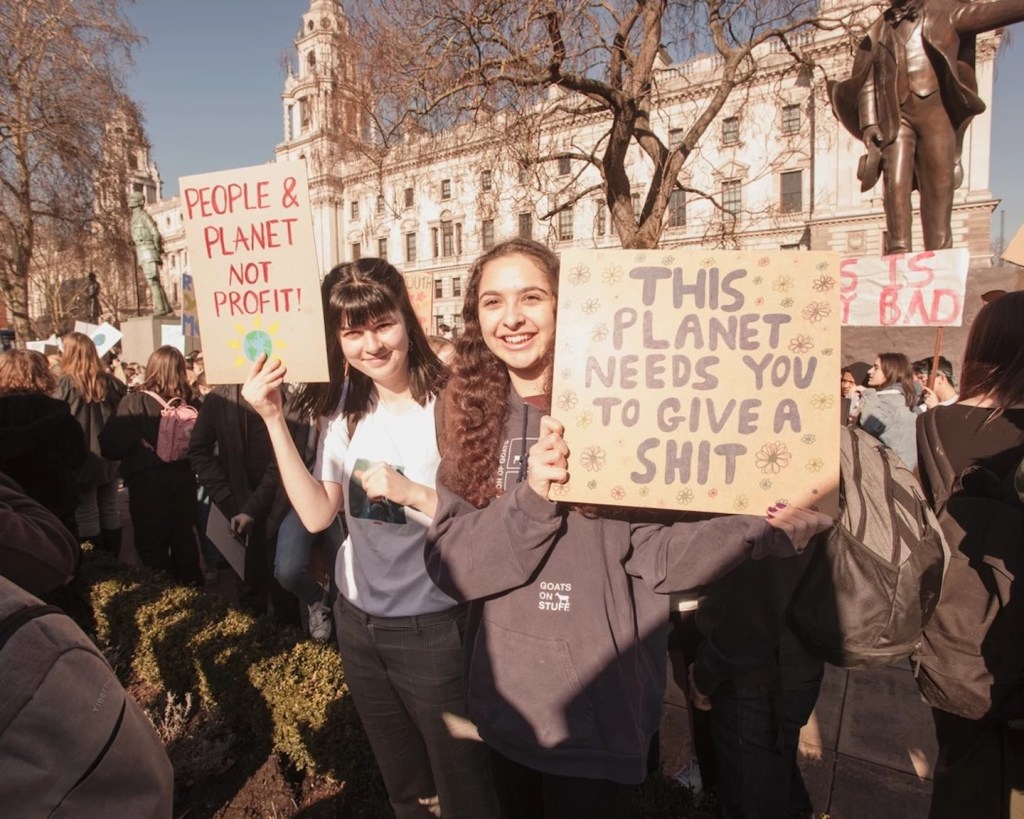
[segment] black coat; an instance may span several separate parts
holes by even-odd
[[[126,393],[126,386],[111,375],[106,376],[107,384],[107,398],[101,402],[87,402],[79,392],[70,376],[64,375],[59,380],[53,397],[65,401],[69,406],[71,414],[82,429],[88,449],[88,454],[83,465],[76,470],[76,478],[80,484],[98,484],[109,483],[117,478],[119,462],[108,460],[102,456],[99,438],[102,430],[111,417],[115,416],[119,403]]]

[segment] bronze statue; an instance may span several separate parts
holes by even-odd
[[[99,299],[100,285],[96,277],[96,273],[90,270],[87,274],[87,282],[85,288],[87,318],[88,322],[95,325],[99,323],[100,311],[100,303]]]
[[[1024,20],[1024,0],[892,0],[888,9],[872,23],[856,54],[850,78],[830,85],[833,107],[842,124],[865,144],[867,151],[858,171],[863,191],[873,187],[881,170],[887,233],[885,254],[910,252],[912,222],[911,191],[920,189],[920,206],[925,250],[947,248],[952,246],[951,219],[953,193],[962,180],[961,149],[964,132],[973,117],[985,110],[985,103],[978,97],[974,63],[976,35]]]
[[[155,222],[144,208],[145,198],[142,193],[132,193],[129,198],[128,203],[132,211],[131,222],[132,239],[136,249],[137,260],[150,287],[155,316],[163,316],[171,313],[171,308],[159,277],[162,254],[162,239]]]

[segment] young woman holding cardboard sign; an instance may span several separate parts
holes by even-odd
[[[450,596],[471,601],[467,634],[469,712],[490,750],[503,817],[628,817],[633,786],[645,779],[648,745],[659,724],[666,677],[667,592],[693,588],[715,579],[749,557],[793,556],[832,521],[825,515],[800,509],[772,509],[766,518],[735,516],[671,525],[631,520],[622,512],[575,508],[547,500],[550,488],[567,481],[570,455],[560,422],[548,416],[558,280],[558,257],[536,242],[518,239],[499,244],[478,259],[471,270],[451,379],[445,391],[437,506],[428,541],[427,571]]]
[[[348,534],[338,554],[334,573],[340,594],[334,608],[339,649],[345,663],[346,679],[384,779],[396,816],[429,819],[438,805],[444,818],[490,819],[497,811],[485,750],[467,718],[462,672],[462,640],[467,611],[432,582],[422,561],[424,542],[437,497],[433,487],[439,456],[436,443],[434,401],[446,375],[416,318],[401,273],[382,259],[365,259],[333,269],[326,313],[329,357],[344,357],[348,373],[338,413],[325,423],[312,476],[297,451],[284,418],[280,390],[286,372],[282,362],[258,359],[242,394],[266,421],[287,495],[307,530],[318,533],[333,522],[343,502]]]

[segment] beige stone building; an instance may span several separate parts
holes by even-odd
[[[607,126],[599,116],[584,122],[551,116],[530,145],[531,162],[523,164],[524,146],[509,137],[515,125],[498,112],[434,138],[411,135],[382,160],[354,147],[366,136],[358,107],[345,96],[358,90],[359,79],[348,57],[349,23],[337,0],[313,0],[302,17],[282,97],[282,141],[274,148],[277,160],[305,160],[308,169],[316,244],[322,275],[335,264],[363,256],[385,256],[404,272],[434,280],[434,321],[458,327],[464,283],[472,260],[497,240],[527,234],[559,250],[571,247],[614,247],[619,245],[599,191],[586,192],[601,183],[597,171],[580,160],[540,161],[546,153],[587,153]],[[684,186],[708,195],[674,193],[660,243],[665,246],[830,249],[849,256],[881,255],[885,228],[880,186],[862,194],[855,172],[863,146],[841,128],[829,105],[825,82],[848,76],[855,39],[846,32],[813,31],[792,41],[815,68],[799,70],[777,44],[767,47],[761,56],[762,69],[752,87],[736,90],[680,176]],[[991,112],[974,118],[963,147],[964,182],[956,194],[953,216],[954,244],[970,248],[973,268],[990,265],[990,216],[996,205],[989,186]],[[661,63],[657,74],[657,107],[651,119],[670,147],[697,110],[721,64],[707,56],[679,64]],[[188,268],[177,198],[149,206],[165,238],[167,292],[177,298],[181,271]],[[993,72],[1000,34],[978,37],[977,76],[981,98],[992,99]],[[635,202],[639,208],[653,169],[638,149],[630,158]],[[850,0],[822,0],[824,7],[845,13],[853,7]],[[555,90],[537,107],[553,109],[563,101]],[[877,6],[853,16],[864,26],[879,12]]]

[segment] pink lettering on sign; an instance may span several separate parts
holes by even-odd
[[[200,217],[208,218],[217,215],[226,215],[240,211],[265,209],[270,207],[269,196],[269,181],[260,181],[254,185],[234,183],[196,188],[186,188],[183,193],[189,220],[194,219],[197,210]]]

